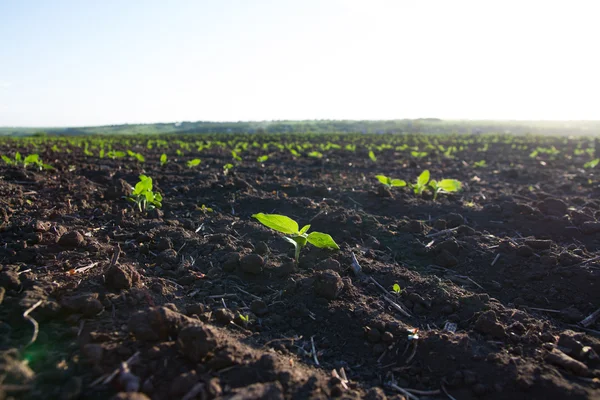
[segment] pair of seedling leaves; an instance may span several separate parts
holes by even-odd
[[[399,179],[392,179],[384,175],[377,175],[376,177],[380,182],[388,187],[401,187],[408,186],[413,189],[414,193],[418,195],[422,194],[426,190],[428,189],[432,191],[434,195],[434,201],[437,197],[438,193],[450,193],[459,191],[462,185],[461,182],[455,179],[443,179],[439,181],[434,180],[430,180],[430,173],[428,170],[424,170],[417,179],[415,183],[407,183],[406,181]]]
[[[339,246],[337,244],[329,234],[318,232],[307,233],[311,225],[306,225],[300,229],[298,223],[287,216],[276,214],[269,214],[259,213],[252,216],[264,225],[272,229],[285,234],[284,239],[291,243],[295,248],[295,257],[296,263],[298,263],[300,250],[309,243],[319,248],[323,248],[339,250]]]
[[[1,155],[3,160],[7,165],[12,165],[17,166],[21,165],[26,168],[32,165],[36,166],[40,170],[44,169],[51,170],[55,168],[47,164],[43,163],[38,154],[31,154],[27,156],[23,157],[18,151],[14,156],[14,160],[5,155]]]
[[[134,189],[127,199],[135,204],[142,213],[147,210],[151,210],[162,207],[162,195],[157,192],[153,192],[153,185],[152,178],[142,174],[139,177],[139,182],[135,185]]]

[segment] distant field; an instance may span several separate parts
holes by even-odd
[[[35,128],[25,127],[0,127],[0,135],[23,136],[45,133],[55,135],[126,134],[146,134],[150,135],[178,133],[182,134],[231,133],[424,133],[428,134],[459,133],[476,133],[480,132],[495,133],[573,135],[600,135],[600,121],[537,121],[441,120],[433,118],[411,120],[359,121],[314,120],[310,121],[270,121],[248,122],[207,122],[203,121],[191,122],[145,124],[133,124],[87,127],[39,127]]]

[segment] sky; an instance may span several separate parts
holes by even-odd
[[[112,124],[193,121],[296,120],[313,119],[393,119],[434,117],[448,119],[600,120],[600,58],[597,41],[600,36],[596,0],[553,1],[431,0],[115,0],[93,1],[69,0],[0,0],[0,126],[82,126]]]

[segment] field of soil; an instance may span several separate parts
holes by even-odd
[[[37,154],[53,171],[0,164],[0,399],[412,399],[600,399],[600,182],[596,168],[583,168],[594,150],[595,141],[583,138],[487,135],[473,136],[329,135],[299,136],[186,136],[168,137],[1,140],[0,155]],[[260,212],[286,215],[334,238],[341,250],[326,250],[307,245],[296,265],[292,246],[278,233],[260,224],[252,215]],[[459,193],[416,196],[409,187],[385,188],[374,176],[380,174],[412,182],[427,168],[433,179],[456,178],[464,185]],[[162,208],[142,213],[125,200],[141,173],[151,177],[163,197]],[[134,157],[98,157],[100,146],[143,154],[144,163]],[[185,162],[200,157],[200,165],[189,168]],[[158,159],[165,152],[168,161],[163,166]],[[242,161],[231,159],[233,149]],[[234,165],[225,173],[224,164]]]

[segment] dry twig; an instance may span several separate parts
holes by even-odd
[[[26,348],[35,342],[37,338],[39,331],[39,325],[37,321],[29,315],[32,312],[43,303],[43,300],[38,300],[37,302],[23,313],[23,317],[29,321],[30,321],[34,328],[33,334],[31,340],[22,348]]]

